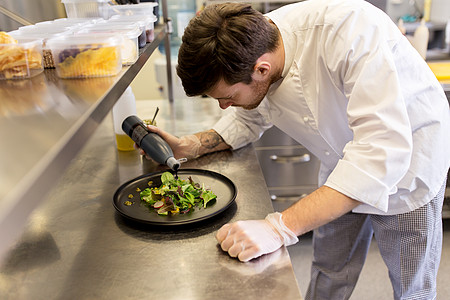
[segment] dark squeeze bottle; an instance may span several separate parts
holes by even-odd
[[[143,121],[136,116],[133,115],[128,117],[123,121],[122,126],[123,131],[142,149],[155,161],[161,164],[165,164],[171,169],[176,172],[180,167],[180,162],[174,158],[172,150],[165,140],[155,133],[149,131],[147,127],[143,122]]]

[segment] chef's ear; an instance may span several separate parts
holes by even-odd
[[[255,80],[260,80],[264,79],[267,75],[269,75],[271,68],[271,63],[265,60],[258,60],[254,67],[254,71],[252,77]]]

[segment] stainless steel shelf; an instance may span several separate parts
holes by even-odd
[[[85,79],[59,79],[54,70],[46,70],[41,74],[28,80],[0,81],[0,179],[0,234],[2,241],[0,245],[0,262],[5,251],[22,230],[23,226],[31,212],[43,201],[48,193],[57,182],[70,162],[82,148],[122,94],[142,68],[159,44],[168,40],[165,26],[159,24],[155,29],[155,40],[142,48],[137,62],[130,66],[124,67],[117,76]],[[70,201],[69,197],[60,201]]]

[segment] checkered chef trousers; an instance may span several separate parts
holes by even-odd
[[[436,278],[440,261],[442,248],[442,208],[445,189],[445,183],[438,194],[427,204],[411,212],[389,216],[349,213],[315,230],[313,236],[314,255],[311,271],[311,281],[305,299],[341,300],[349,298],[355,286],[364,263],[373,235],[376,240],[382,257],[389,270],[389,276],[393,286],[393,299],[436,299]]]

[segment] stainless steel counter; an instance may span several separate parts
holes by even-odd
[[[206,221],[177,228],[157,228],[128,221],[116,213],[112,203],[113,193],[123,183],[137,176],[164,168],[141,158],[137,151],[121,152],[116,150],[111,119],[109,115],[101,124],[87,144],[72,162],[43,204],[33,213],[24,233],[7,255],[0,273],[0,293],[2,299],[204,299],[302,299],[286,248],[282,248],[270,255],[266,255],[248,263],[242,263],[230,257],[220,249],[214,237],[216,231],[225,223],[236,220],[262,218],[268,213],[273,211],[269,195],[252,145],[239,150],[218,152],[184,164],[181,168],[199,168],[219,172],[230,178],[237,185],[238,195],[234,205],[218,216]],[[166,101],[138,101],[138,115],[142,118],[152,117],[157,105],[161,110],[157,118],[158,126],[178,135],[192,133],[209,128],[222,113],[213,99],[185,99],[177,100],[172,106]]]

